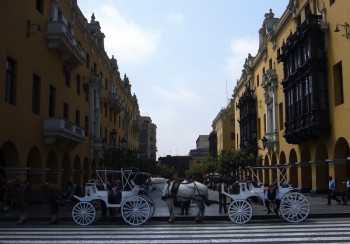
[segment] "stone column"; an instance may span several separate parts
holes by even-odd
[[[328,176],[327,165],[325,160],[316,160],[314,161],[310,161],[311,166],[312,180],[312,186],[311,193],[320,193],[324,194],[327,192],[328,186]]]

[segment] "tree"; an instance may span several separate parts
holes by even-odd
[[[253,153],[249,153],[249,152],[243,149],[227,149],[229,150],[225,150],[219,155],[218,159],[220,167],[219,168],[219,173],[224,176],[228,176],[232,174],[236,175],[239,168],[244,168],[247,166],[253,166],[257,165],[257,163],[261,157],[256,158],[256,157]]]

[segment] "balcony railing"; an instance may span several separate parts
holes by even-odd
[[[79,65],[85,64],[86,60],[86,55],[83,49],[79,45],[77,41],[71,34],[68,28],[65,23],[57,21],[53,22],[49,22],[47,28],[47,33],[48,47],[50,48],[59,50],[62,59],[70,64],[74,68]]]
[[[116,110],[117,113],[120,113],[123,109],[124,108],[123,105],[121,98],[116,94],[110,93],[108,98],[110,107],[111,107]]]
[[[44,119],[43,124],[43,133],[46,144],[51,144],[58,143],[59,146],[73,148],[79,144],[86,140],[85,134],[85,130],[69,122],[62,118],[53,117],[49,117]]]

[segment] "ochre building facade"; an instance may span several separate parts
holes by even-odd
[[[103,151],[110,146],[119,146],[122,140],[128,149],[138,151],[139,143],[139,123],[140,115],[137,97],[131,93],[131,85],[127,76],[120,76],[116,58],[108,56],[104,48],[105,35],[101,31],[101,27],[93,14],[89,21],[84,17],[75,0],[14,0],[0,2],[0,25],[4,34],[0,39],[0,92],[1,125],[0,130],[0,164],[8,179],[19,176],[35,182],[56,182],[64,185],[69,180],[79,183],[87,181],[94,169],[101,166],[100,161]]]
[[[349,18],[350,1],[338,0],[290,0],[283,15],[276,19],[271,9],[266,15],[259,33],[259,46],[257,54],[249,54],[245,61],[242,73],[233,92],[235,120],[236,141],[237,146],[263,156],[263,165],[291,164],[292,166],[288,174],[288,179],[294,187],[300,187],[303,191],[324,192],[328,189],[328,176],[332,176],[336,181],[337,191],[342,191],[343,183],[350,174],[349,150],[350,134],[350,128],[347,124],[350,116],[350,101],[346,95],[350,90],[350,58],[349,53],[350,49]],[[276,176],[270,171],[258,171],[259,176],[264,182],[269,183],[275,180]],[[267,138],[266,148],[263,148],[262,139]]]

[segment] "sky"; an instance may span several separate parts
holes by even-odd
[[[244,62],[250,52],[254,57],[257,52],[259,36],[258,32],[262,25],[264,18],[264,14],[271,10],[277,18],[281,17],[288,4],[289,0],[125,0],[78,0],[78,5],[85,17],[90,22],[92,13],[100,24],[101,30],[105,35],[105,50],[110,58],[114,55],[117,60],[120,73],[122,78],[127,75],[132,86],[131,90],[137,97],[141,115],[149,116],[157,127],[157,158],[168,155],[177,156],[187,156],[191,149],[196,149],[196,141],[199,135],[209,135],[212,131],[212,123],[215,118],[222,108],[226,107],[242,71]]]

